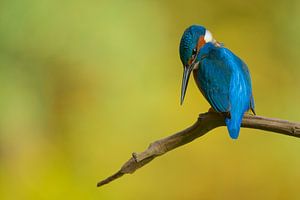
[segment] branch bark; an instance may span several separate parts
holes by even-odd
[[[120,170],[113,175],[103,180],[97,184],[98,187],[106,184],[126,174],[132,174],[138,169],[142,167],[152,161],[155,157],[160,156],[178,147],[186,144],[192,141],[197,138],[202,136],[211,130],[220,126],[225,126],[224,120],[223,116],[218,113],[214,112],[208,112],[206,113],[200,114],[198,120],[191,126],[184,130],[177,133],[156,141],[150,144],[148,148],[144,151],[140,153],[133,153],[131,158],[122,166]],[[251,115],[246,113],[244,116],[241,126],[247,128],[258,129],[272,132],[296,137],[300,137],[300,123],[288,121],[284,120]]]

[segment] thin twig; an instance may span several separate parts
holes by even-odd
[[[190,127],[184,130],[177,133],[151,143],[149,147],[143,152],[139,153],[133,153],[131,158],[125,163],[117,173],[98,183],[97,185],[98,187],[108,183],[126,174],[131,174],[151,161],[156,157],[164,154],[167,152],[192,141],[197,138],[202,136],[211,130],[217,127],[225,125],[223,116],[215,112],[209,112],[200,114],[198,120]],[[296,137],[300,137],[300,123],[291,122],[284,120],[251,115],[246,113],[242,122],[242,127],[263,130],[282,134]]]

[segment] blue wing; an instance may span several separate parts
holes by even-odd
[[[229,90],[232,73],[232,70],[227,61],[226,58],[222,58],[220,55],[220,50],[214,48],[212,49],[208,49],[208,52],[203,51],[201,57],[202,58],[200,62],[199,69],[197,73],[197,82],[200,89],[202,93],[207,100],[213,108],[215,110],[218,112],[229,112],[231,107],[229,99]],[[203,48],[207,48],[208,48],[206,44]]]
[[[248,83],[249,83],[250,90],[251,94],[250,104],[250,108],[255,116],[256,113],[255,112],[255,107],[254,98],[252,92],[252,86],[250,74],[249,70],[247,66],[244,62],[239,59],[242,64],[242,68]]]
[[[224,113],[230,113],[226,117],[225,121],[229,132],[232,138],[237,138],[238,136],[242,118],[245,112],[251,108],[254,110],[254,103],[252,95],[251,81],[249,72],[247,66],[236,56],[228,49],[221,47],[217,47],[210,43],[207,43],[201,50],[198,56],[200,62],[198,71],[196,73],[196,81],[201,91],[210,104],[216,111]]]

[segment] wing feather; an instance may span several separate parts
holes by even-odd
[[[197,78],[200,84],[201,90],[203,94],[208,101],[215,110],[219,112],[228,112],[230,108],[229,95],[230,83],[232,71],[230,67],[227,62],[223,59],[218,59],[213,56],[208,56],[202,60],[197,74]]]

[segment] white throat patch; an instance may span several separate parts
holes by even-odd
[[[199,69],[199,62],[200,64],[199,60],[198,62],[194,64],[193,70]]]
[[[206,30],[205,34],[204,39],[206,43],[211,42],[215,41],[214,40],[210,31],[208,30]]]

